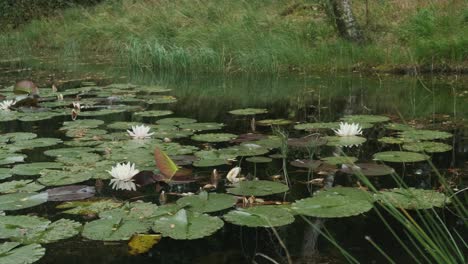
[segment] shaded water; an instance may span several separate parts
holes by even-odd
[[[270,111],[266,118],[283,118],[299,122],[324,122],[335,121],[344,115],[355,114],[375,114],[387,116],[398,122],[413,122],[418,126],[447,130],[454,133],[453,151],[434,155],[433,160],[441,171],[451,168],[459,168],[462,173],[467,171],[468,135],[467,123],[468,111],[468,88],[456,76],[419,78],[413,77],[343,75],[338,74],[322,75],[273,77],[269,76],[190,76],[178,75],[164,76],[140,73],[128,73],[102,66],[97,68],[85,67],[64,73],[52,70],[11,73],[1,75],[0,83],[6,86],[21,78],[33,78],[42,86],[48,86],[51,81],[62,83],[61,88],[71,88],[80,85],[80,78],[88,77],[100,84],[129,82],[141,85],[157,84],[172,89],[171,95],[177,96],[178,102],[174,104],[152,106],[152,109],[169,109],[175,112],[173,116],[194,118],[201,122],[221,122],[227,124],[224,131],[244,134],[250,130],[248,119],[236,118],[228,114],[229,110],[249,107],[266,108]],[[148,253],[140,256],[128,256],[126,243],[106,243],[78,238],[46,245],[47,253],[38,263],[224,263],[251,263],[255,253],[262,253],[280,262],[285,262],[284,253],[271,230],[246,228],[226,224],[224,228],[212,236],[194,241],[176,241],[166,237]],[[365,263],[380,263],[384,260],[364,239],[364,235],[369,235],[385,246],[389,253],[402,263],[409,261],[397,244],[383,228],[375,213],[369,212],[364,215],[343,219],[326,221],[327,227],[345,247]],[[343,263],[339,253],[323,239],[319,239],[317,245],[319,256],[312,258],[302,258],[307,225],[297,219],[295,224],[276,229],[296,261]],[[32,131],[44,136],[54,132],[62,123],[52,124],[40,122],[33,125],[18,123],[2,128],[2,131]],[[383,148],[374,141],[368,141],[361,150],[353,153],[366,161]],[[49,204],[27,210],[54,219],[63,217]],[[273,175],[281,169],[279,161],[259,168],[257,174],[265,177]],[[307,196],[306,185],[297,185],[292,190],[291,198]],[[394,167],[399,171],[411,175],[425,166]],[[104,118],[106,122],[128,120],[130,115],[117,115]],[[292,178],[303,179],[304,173],[289,167]],[[347,178],[335,179],[340,184],[349,183]],[[41,160],[41,155],[33,155],[29,161]],[[270,263],[257,256],[256,263]],[[198,174],[207,175],[208,170],[199,169]],[[259,128],[261,132],[270,133],[270,128]],[[301,133],[290,129],[290,137]],[[252,174],[253,167],[247,164],[246,169]],[[370,132],[377,135],[382,132],[377,129]],[[383,179],[381,184],[385,186],[390,180]],[[421,184],[421,180],[414,180],[413,185]],[[226,166],[220,169],[225,172],[230,168]],[[47,73],[54,73],[53,78]]]

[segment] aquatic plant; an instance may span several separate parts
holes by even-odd
[[[151,137],[154,133],[149,133],[149,132],[151,128],[147,126],[143,125],[138,125],[140,126],[132,126],[132,130],[127,130],[128,134],[134,139],[146,139]]]
[[[120,190],[118,189],[133,191],[131,190],[136,190],[136,186],[133,177],[139,173],[139,169],[135,169],[135,164],[129,162],[127,163],[119,163],[115,166],[112,167],[111,171],[108,171],[113,178],[111,179],[110,184],[113,189]]]
[[[14,100],[5,100],[1,102],[0,103],[0,110],[6,111],[10,111],[10,108],[15,105],[16,101]]]
[[[351,124],[344,122],[346,123],[341,122],[340,125],[341,126],[337,129],[333,129],[336,135],[343,137],[355,136],[363,134],[362,133],[362,129],[359,124],[355,123],[351,123]]]

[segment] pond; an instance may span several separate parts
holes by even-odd
[[[443,186],[460,190],[466,186],[468,142],[468,89],[460,76],[362,76],[358,74],[320,74],[277,76],[161,75],[139,72],[129,72],[106,65],[83,65],[66,72],[44,66],[21,70],[9,67],[1,68],[0,93],[7,100],[17,100],[16,104],[1,110],[0,187],[0,220],[1,240],[19,242],[2,245],[0,263],[96,263],[288,263],[343,263],[345,259],[337,248],[320,234],[330,234],[350,254],[363,263],[379,263],[387,260],[365,237],[373,238],[397,263],[409,263],[413,260],[385,226],[382,216],[408,244],[402,225],[385,208],[402,208],[417,219],[422,211],[433,208],[451,229],[466,231],[466,223],[450,210],[447,199],[453,192],[441,192]],[[15,81],[32,78],[39,86],[39,98],[32,96],[21,100],[13,93]],[[118,174],[117,164],[126,162],[119,168],[135,177],[110,185],[112,175]],[[148,241],[147,249],[137,255],[128,242],[133,235],[131,245]],[[136,131],[140,125],[146,125],[149,131]],[[439,183],[439,174],[448,182],[444,186]],[[125,167],[129,161],[135,168]],[[341,127],[340,122],[350,123]]]

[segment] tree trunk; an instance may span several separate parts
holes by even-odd
[[[351,0],[330,0],[330,2],[336,25],[339,32],[340,36],[348,40],[355,42],[364,42],[364,37],[360,28],[356,20],[352,11],[351,4]]]

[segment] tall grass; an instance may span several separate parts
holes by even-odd
[[[282,15],[283,11],[291,7],[292,3],[286,0],[276,1],[152,0],[140,1],[122,0],[118,1],[107,1],[93,7],[73,7],[56,16],[33,21],[17,30],[0,34],[1,54],[9,57],[9,50],[23,50],[22,55],[36,55],[40,52],[52,55],[67,53],[62,51],[72,44],[82,53],[106,54],[118,62],[137,70],[147,69],[161,71],[194,72],[262,72],[273,73],[291,71],[324,70],[328,71],[360,69],[383,65],[390,69],[402,65],[464,65],[467,58],[466,49],[468,31],[466,26],[468,14],[467,9],[460,0],[434,1],[430,4],[410,4],[409,0],[391,1],[370,1],[368,14],[364,12],[365,1],[353,1],[359,22],[370,21],[364,28],[369,41],[366,45],[355,45],[339,39],[321,1],[314,2],[302,0],[293,2],[302,7],[287,15]]]

